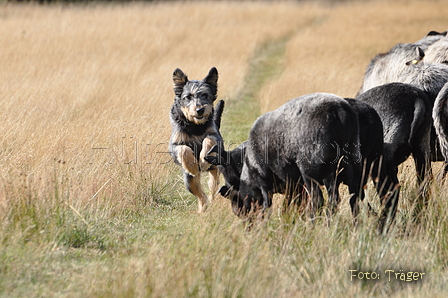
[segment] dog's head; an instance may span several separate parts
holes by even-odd
[[[194,80],[189,81],[187,76],[180,69],[176,69],[173,74],[173,78],[175,98],[179,105],[182,112],[187,120],[196,124],[204,124],[213,117],[213,103],[216,99],[217,95],[217,86],[218,74],[217,69],[214,67],[210,69],[208,74],[202,81]]]

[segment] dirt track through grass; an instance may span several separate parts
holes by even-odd
[[[261,113],[260,103],[257,97],[264,83],[280,75],[283,70],[284,57],[286,44],[292,35],[288,34],[278,39],[268,41],[259,46],[255,51],[249,63],[248,73],[244,80],[244,84],[237,96],[231,99],[227,102],[226,113],[222,132],[224,140],[232,144],[234,143],[239,144],[247,139],[251,128],[254,122]]]
[[[251,128],[255,120],[263,113],[259,97],[266,84],[280,77],[285,67],[285,57],[287,44],[294,36],[298,32],[311,29],[312,27],[320,25],[324,21],[324,17],[317,17],[281,37],[274,39],[270,39],[264,42],[256,48],[248,63],[249,67],[243,85],[237,95],[226,102],[226,113],[221,130],[225,141],[229,147],[239,144],[247,139]]]

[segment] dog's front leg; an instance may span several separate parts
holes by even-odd
[[[213,146],[217,145],[217,141],[215,137],[213,136],[208,136],[203,140],[202,145],[202,149],[200,153],[200,158],[199,165],[201,170],[204,171],[208,170],[210,168],[211,164],[206,161],[205,158],[207,155],[207,154]]]
[[[184,145],[180,145],[176,147],[178,161],[180,162],[184,171],[190,175],[194,177],[197,176],[200,170],[199,165],[194,155],[194,154],[193,150],[189,147]]]
[[[213,166],[205,160],[205,157],[211,149],[213,147],[218,143],[215,137],[209,136],[203,140],[202,145],[202,149],[200,153],[200,168],[202,171],[209,170],[209,179],[208,184],[210,191],[210,199],[212,200],[215,196],[217,192],[219,183],[219,172],[215,165],[214,169],[209,167]],[[215,152],[211,154],[216,154]]]

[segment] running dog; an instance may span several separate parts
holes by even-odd
[[[172,128],[172,132],[169,145],[169,150],[174,162],[182,167],[185,185],[188,190],[198,198],[198,212],[201,213],[205,211],[211,202],[213,196],[217,193],[219,180],[219,173],[217,167],[207,162],[205,157],[210,149],[216,145],[221,149],[224,145],[219,130],[221,118],[225,102],[221,100],[214,109],[213,104],[217,97],[217,86],[218,74],[217,69],[213,67],[208,74],[203,80],[189,80],[187,76],[180,69],[176,69],[173,74],[174,91],[175,95],[174,103],[171,109],[170,118]],[[209,180],[208,185],[210,189],[210,200],[204,192],[201,186],[201,172],[209,171]]]

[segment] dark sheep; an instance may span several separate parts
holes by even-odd
[[[363,189],[366,185],[370,175],[380,196],[383,208],[380,214],[379,229],[381,232],[386,226],[387,217],[389,213],[392,221],[396,212],[396,208],[398,200],[398,180],[395,171],[382,162],[383,148],[383,129],[381,120],[375,109],[363,101],[347,98],[346,100],[358,115],[359,131],[360,151],[363,158],[363,172],[360,183],[360,198],[364,198]],[[246,141],[233,150],[228,152],[221,150],[217,147],[212,148],[211,152],[220,153],[217,155],[210,155],[205,158],[211,164],[220,165],[220,170],[225,179],[225,184],[219,191],[221,195],[231,198],[237,198],[239,189],[239,185],[246,147],[248,142]],[[234,204],[234,212],[238,214],[239,210],[238,205]],[[330,184],[330,182],[324,182],[324,184]]]
[[[239,195],[232,197],[233,210],[243,217],[252,211],[263,210],[271,206],[273,193],[285,193],[287,198],[291,198],[295,195],[300,196],[305,186],[311,198],[311,214],[313,218],[323,205],[323,198],[320,186],[326,185],[329,196],[330,205],[333,210],[339,201],[338,187],[341,180],[348,184],[351,195],[350,203],[355,219],[358,213],[358,207],[357,200],[359,192],[359,182],[361,178],[361,160],[357,114],[345,100],[335,95],[323,93],[315,93],[296,98],[286,103],[274,111],[264,114],[258,118],[250,132],[239,187]]]
[[[402,67],[404,66],[404,68],[400,68],[400,74],[395,79],[396,82],[400,82],[410,84],[419,88],[425,92],[428,97],[429,102],[432,107],[439,92],[448,80],[448,65],[440,63],[431,63],[425,62],[427,59],[424,51],[418,47],[416,47],[414,52],[407,53],[406,57],[399,60]],[[434,127],[432,127],[431,132],[430,146],[431,150],[431,161],[440,161],[445,160],[441,153]],[[430,48],[446,39],[446,36],[442,39],[438,38],[439,41],[430,46]],[[436,35],[433,36],[442,36],[446,35],[446,32]],[[404,63],[404,59],[411,59],[405,63]]]
[[[425,63],[422,60],[425,56],[424,52],[420,51],[415,56],[411,63],[408,63],[404,73],[400,76],[399,81],[413,85],[424,91],[428,97],[431,107],[432,108],[439,93],[442,88],[448,80],[448,65],[437,63]],[[434,126],[432,126],[431,131],[430,148],[431,146],[431,161],[441,161],[445,160],[441,153]]]
[[[431,111],[431,105],[426,94],[418,88],[409,84],[397,83],[392,83],[380,86],[371,89],[357,97],[357,99],[366,102],[374,108],[380,117],[383,124],[384,134],[384,162],[395,168],[407,159],[411,153],[414,158],[416,168],[417,176],[421,182],[426,174],[430,172],[430,165],[429,161],[430,149]]]

